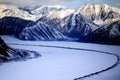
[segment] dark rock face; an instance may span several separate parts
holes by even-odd
[[[9,53],[6,51],[10,48],[6,45],[8,44],[5,44],[5,43],[1,38],[0,36],[0,54],[4,56],[9,57]]]
[[[39,53],[32,51],[26,50],[14,49],[8,46],[1,38],[0,36],[0,63],[4,62],[5,61],[9,61],[20,60],[24,60],[34,58],[41,56]]]
[[[14,17],[5,17],[1,19],[0,20],[0,34],[4,34],[5,36],[5,34],[9,35],[13,34],[18,35],[24,28],[34,24],[34,22],[29,20],[26,20]]]
[[[85,37],[83,38],[85,39],[79,39],[79,41],[91,42],[102,43],[113,44],[120,45],[120,20],[114,22],[113,23],[107,24],[99,28],[92,33],[88,35]]]

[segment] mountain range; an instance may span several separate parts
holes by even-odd
[[[19,39],[28,40],[73,40],[78,41],[95,42],[115,44],[120,43],[119,37],[120,29],[120,9],[118,8],[112,7],[105,4],[100,5],[88,4],[81,7],[73,9],[70,9],[63,6],[58,5],[50,6],[41,6],[43,5],[33,6],[19,7],[8,5],[0,5],[0,34],[11,34],[16,35]],[[113,42],[117,41],[116,42],[116,43]]]

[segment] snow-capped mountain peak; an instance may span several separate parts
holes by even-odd
[[[79,8],[77,8],[77,11],[81,11],[82,15],[83,14],[93,21],[97,24],[104,24],[116,21],[120,19],[120,9],[115,7],[110,6],[106,4],[96,5],[92,4],[88,4],[86,5],[85,5]]]
[[[53,12],[57,10],[67,9],[64,7],[59,5],[56,5],[52,6],[41,6],[38,8],[30,12],[33,14],[50,14],[48,13]]]
[[[75,10],[70,9],[66,9],[64,10],[56,11],[50,14],[48,17],[52,19],[62,19],[69,16],[75,12]]]

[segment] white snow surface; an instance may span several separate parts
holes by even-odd
[[[42,56],[38,58],[25,61],[13,62],[5,63],[1,65],[0,66],[0,80],[74,80],[74,79],[91,73],[102,70],[112,65],[116,62],[116,57],[113,56],[108,54],[103,54],[96,52],[87,51],[79,50],[67,49],[50,47],[34,46],[16,45],[7,44],[10,46],[14,48],[17,48],[31,50],[39,52]],[[73,42],[55,41],[23,41],[13,37],[7,36],[2,36],[6,43],[24,44],[35,45],[47,45],[54,46],[69,47],[76,48],[89,49],[103,51],[114,53],[120,55],[120,46],[104,45],[95,44],[83,43]],[[98,75],[87,78],[84,79],[87,80],[120,80],[120,65],[118,65],[118,66],[112,69],[105,72],[101,73]]]

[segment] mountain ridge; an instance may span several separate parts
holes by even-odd
[[[65,13],[66,11],[69,15],[69,13],[73,13],[80,12],[80,13],[88,18],[97,24],[104,24],[116,21],[120,19],[120,10],[119,8],[110,6],[106,4],[97,5],[93,4],[88,4],[84,5],[80,7],[72,9],[64,7],[65,6],[57,5],[53,5],[45,6],[41,5],[31,6],[21,7],[11,6],[11,4],[8,8],[7,5],[0,5],[1,10],[0,11],[0,16],[1,18],[5,16],[20,17],[27,20],[31,20],[35,21],[45,16],[45,17],[49,16],[49,17],[54,15],[58,18],[62,18],[57,14],[61,13]],[[62,17],[66,17],[68,15],[66,14],[61,14]]]
[[[23,30],[19,35],[19,38],[25,40],[64,40],[68,38],[66,37],[61,33],[55,29],[50,27],[49,25],[45,24],[44,23],[39,21],[40,22],[38,22],[34,25],[31,27],[27,27],[24,29]]]
[[[81,11],[82,15],[83,14],[93,21],[97,24],[104,24],[112,22],[119,20],[120,20],[120,9],[119,8],[110,6],[106,4],[97,5],[91,4],[87,4],[79,8],[77,8],[77,11]]]
[[[12,11],[11,11],[8,9],[10,8],[6,9],[6,6],[0,6],[1,10],[0,12],[4,14],[4,12],[6,13],[10,11],[10,12],[10,13],[4,17],[0,19],[1,30],[1,34],[6,34],[7,32],[11,34],[16,34],[19,39],[28,40],[68,40],[72,39],[76,41],[76,40],[80,41],[93,42],[107,42],[108,40],[108,43],[113,41],[114,42],[115,41],[119,43],[119,38],[120,36],[118,36],[120,31],[119,32],[120,9],[106,5],[107,4],[97,5],[92,4],[88,4],[79,8],[73,9],[69,9],[62,6],[57,6],[59,5],[53,6],[45,6],[39,5],[41,6],[29,7],[21,8],[11,7]],[[24,14],[25,12],[25,16],[27,12],[28,16],[31,15],[35,17],[24,19],[27,17],[22,16],[18,16],[16,17],[17,14],[16,13],[18,10]],[[14,12],[15,10],[15,15],[11,16],[10,14],[14,14],[12,12]],[[111,37],[111,36],[115,36],[116,38]],[[103,38],[103,35],[107,35],[105,36]],[[10,17],[5,17],[8,16]]]

